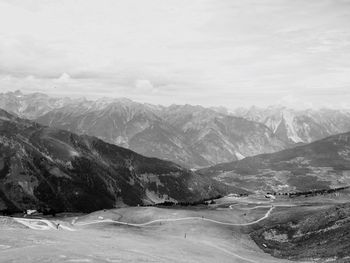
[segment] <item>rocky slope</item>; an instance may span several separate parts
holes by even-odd
[[[7,209],[11,210],[30,209],[44,207],[49,207],[59,211],[90,211],[124,205],[148,204],[162,202],[166,200],[188,202],[225,193],[226,189],[222,189],[219,184],[209,179],[203,178],[198,175],[171,162],[142,156],[130,150],[106,143],[99,139],[87,136],[79,136],[67,131],[42,126],[33,122],[15,117],[1,109],[0,114],[0,210]]]
[[[350,256],[350,203],[345,204],[341,204],[329,207],[322,207],[318,209],[305,208],[289,212],[286,211],[276,212],[272,218],[264,222],[260,229],[253,231],[250,235],[262,250],[276,257],[294,260],[312,262],[349,262]]]
[[[270,154],[264,154],[246,158],[242,160],[233,162],[220,164],[209,168],[200,170],[200,173],[217,179],[231,185],[249,190],[267,192],[272,191],[282,193],[288,193],[298,191],[305,191],[321,189],[326,189],[350,185],[350,133],[346,133],[336,135],[308,144]]]

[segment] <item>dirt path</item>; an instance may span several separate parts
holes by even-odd
[[[246,226],[250,225],[255,224],[267,218],[270,214],[274,208],[274,206],[269,206],[270,208],[263,217],[259,219],[252,222],[246,223],[233,223],[223,222],[215,220],[202,217],[189,217],[170,219],[158,219],[143,223],[129,223],[110,219],[98,220],[93,221],[89,222],[81,222],[75,223],[75,225],[80,226],[88,225],[93,224],[104,223],[108,222],[113,223],[124,225],[139,227],[150,225],[155,223],[164,222],[174,222],[179,221],[196,220],[200,220],[214,223],[222,225],[237,226]]]
[[[88,222],[75,222],[79,218],[74,218],[71,223],[71,225],[80,226],[102,223],[113,223],[130,226],[139,227],[147,226],[153,224],[161,222],[172,222],[194,220],[198,220],[210,222],[217,224],[223,225],[234,226],[246,226],[256,224],[268,218],[275,207],[288,207],[293,205],[277,205],[273,206],[258,206],[250,208],[242,209],[245,210],[250,210],[260,208],[270,208],[263,217],[254,221],[246,223],[231,223],[219,221],[203,217],[188,217],[178,218],[170,219],[172,218],[164,219],[158,219],[143,223],[129,223],[121,221],[109,219],[96,220]],[[61,229],[69,231],[77,231],[61,222],[53,222],[49,220],[43,219],[33,219],[17,218],[13,218],[15,221],[35,230],[57,230]],[[58,223],[60,225],[57,227]]]

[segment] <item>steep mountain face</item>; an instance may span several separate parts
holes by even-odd
[[[301,110],[299,111],[290,109],[280,106],[272,106],[265,109],[254,107],[249,108],[251,109],[237,109],[233,114],[244,118],[262,123],[269,127],[277,137],[287,143],[307,143],[324,138],[328,136],[349,131],[350,131],[350,111],[325,109],[315,110]]]
[[[186,167],[207,166],[209,163],[207,158],[203,157],[200,153],[193,150],[190,146],[186,144],[186,138],[182,132],[163,122],[159,123],[155,123],[146,129],[134,136],[130,141],[130,149],[143,154],[149,156],[171,160]]]
[[[350,185],[350,133],[336,135],[305,145],[270,154],[264,154],[246,158],[242,160],[233,162],[220,164],[209,168],[200,170],[199,173],[209,176],[230,185],[258,192],[263,192],[272,191],[282,193],[288,193],[298,191],[307,191],[311,190],[335,188]]]
[[[14,210],[44,207],[49,207],[61,211],[90,211],[124,205],[131,205],[155,203],[162,202],[166,200],[188,202],[225,193],[226,189],[222,189],[219,184],[210,179],[202,178],[198,175],[171,162],[142,156],[130,150],[106,143],[99,139],[87,136],[79,136],[70,132],[47,127],[25,120],[21,119],[1,110],[0,115],[0,210],[6,209]]]
[[[162,116],[165,120],[173,126],[179,128],[183,133],[187,140],[187,145],[189,145],[194,152],[198,152],[211,163],[217,163],[223,160],[235,160],[244,158],[245,156],[249,156],[264,152],[273,152],[284,148],[287,146],[273,135],[270,129],[259,123],[236,117],[227,115],[199,106],[183,105],[185,106],[173,105],[164,110]]]

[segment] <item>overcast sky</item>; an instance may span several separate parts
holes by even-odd
[[[277,104],[315,106],[325,105],[350,106],[350,1],[342,0],[199,0],[10,0],[6,1],[0,0],[0,92],[19,89],[25,92],[36,91],[59,95],[85,96],[89,98],[106,96],[126,97],[139,101],[159,104],[184,103],[208,105],[221,105],[231,108],[240,106]]]

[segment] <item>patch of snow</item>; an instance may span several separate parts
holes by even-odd
[[[235,154],[237,159],[240,160],[244,159],[246,157],[240,153],[236,151]]]
[[[303,141],[298,135],[297,131],[295,130],[294,121],[294,115],[291,113],[287,111],[284,111],[283,114],[282,118],[284,119],[286,127],[287,127],[288,133],[288,138],[290,138],[293,142],[297,143],[299,142],[303,142]]]

